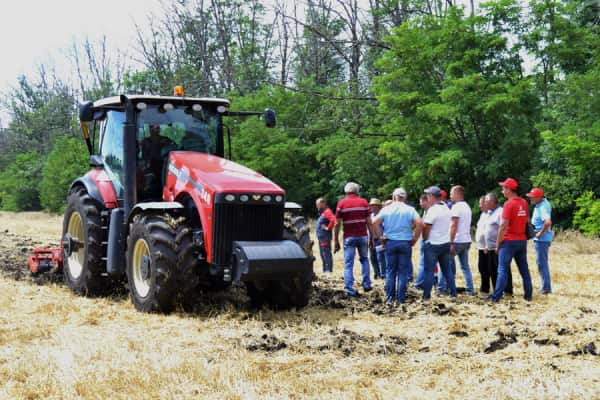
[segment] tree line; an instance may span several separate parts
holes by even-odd
[[[600,123],[598,118],[600,85],[600,7],[597,1],[565,0],[495,0],[480,4],[450,0],[309,0],[301,3],[276,0],[267,4],[254,0],[193,0],[164,4],[160,16],[148,15],[143,26],[136,26],[137,44],[134,49],[111,49],[107,41],[74,43],[67,53],[72,65],[68,80],[43,64],[36,75],[19,77],[14,89],[2,95],[2,103],[12,117],[8,127],[0,131],[0,205],[7,210],[47,209],[60,212],[70,180],[87,169],[87,156],[76,122],[76,102],[121,93],[171,94],[174,85],[184,84],[187,95],[228,97],[236,110],[260,110],[270,106],[278,112],[278,128],[267,129],[256,119],[228,121],[232,136],[232,158],[266,175],[285,188],[289,198],[312,210],[314,198],[323,196],[335,203],[349,179],[360,183],[366,196],[388,197],[395,186],[403,185],[414,200],[423,188],[436,183],[445,189],[456,183],[467,187],[467,198],[474,207],[480,195],[497,188],[497,181],[509,175],[519,180],[524,191],[532,186],[543,186],[555,209],[555,223],[594,235],[600,234],[600,171]]]

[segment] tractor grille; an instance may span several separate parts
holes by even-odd
[[[231,261],[233,241],[258,241],[281,240],[283,233],[283,216],[284,210],[283,205],[223,204],[218,203],[214,205],[213,222],[213,263],[222,266],[230,265]]]

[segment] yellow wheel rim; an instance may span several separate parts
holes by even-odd
[[[82,275],[83,265],[85,258],[84,233],[83,224],[81,216],[76,210],[70,215],[67,231],[74,241],[81,243],[78,247],[77,251],[72,251],[68,259],[68,267],[70,275],[75,279],[77,279]]]
[[[150,266],[150,253],[148,243],[143,239],[138,239],[134,245],[133,254],[133,261],[132,265],[133,275],[133,281],[136,292],[142,297],[146,297],[150,290],[151,279]]]

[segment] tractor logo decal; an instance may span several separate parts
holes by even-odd
[[[195,188],[200,192],[200,196],[205,203],[210,204],[211,196],[204,188],[201,184],[192,179],[187,173],[182,170],[178,168],[171,162],[168,167],[169,172],[171,172],[177,179],[177,180],[181,179],[191,184]]]

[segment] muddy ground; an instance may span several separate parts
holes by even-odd
[[[27,230],[0,228],[0,281],[8,293],[0,304],[9,304],[7,313],[29,313],[26,305],[13,305],[9,302],[20,303],[17,292],[32,292],[27,288],[41,287],[28,299],[39,310],[54,309],[46,318],[57,318],[56,303],[71,302],[66,314],[57,313],[62,321],[82,320],[100,335],[106,335],[105,326],[111,325],[110,336],[131,328],[118,322],[159,325],[159,332],[168,329],[169,338],[178,324],[197,326],[198,333],[184,339],[193,342],[209,334],[215,344],[201,349],[213,355],[204,356],[208,371],[219,370],[217,382],[197,391],[173,391],[174,378],[164,378],[163,388],[151,388],[147,398],[172,397],[269,398],[374,398],[407,397],[460,398],[486,395],[491,398],[572,398],[600,396],[600,301],[597,246],[586,254],[578,254],[572,237],[554,248],[554,263],[568,260],[577,270],[566,265],[556,266],[553,274],[555,293],[549,297],[536,296],[531,304],[520,299],[520,283],[515,280],[515,297],[508,297],[498,305],[489,304],[480,296],[471,297],[461,294],[455,299],[434,296],[431,302],[421,302],[419,292],[410,289],[405,306],[389,308],[383,304],[382,281],[375,281],[375,289],[357,299],[347,299],[344,293],[340,259],[337,254],[335,272],[331,275],[317,273],[309,306],[302,310],[279,312],[252,309],[242,286],[219,292],[203,292],[193,313],[176,312],[173,316],[139,315],[132,307],[125,290],[116,290],[109,298],[84,300],[72,294],[64,287],[61,274],[31,275],[27,269],[27,257],[35,247],[55,246],[50,234],[38,235]],[[73,392],[71,387],[37,389],[30,377],[19,383],[14,371],[0,368],[0,382],[8,386],[0,394],[17,395],[30,391],[39,397],[57,398],[72,395],[95,398],[83,389]],[[189,361],[179,350],[152,344],[164,341],[163,333],[155,333],[148,344],[159,357],[151,369],[159,381],[173,362],[187,365]],[[17,351],[18,332],[25,329],[15,321],[13,326],[0,331],[0,359],[12,350]],[[251,388],[245,395],[224,383],[234,374]],[[112,396],[115,383],[92,392]],[[44,335],[60,344],[61,340],[51,330]],[[117,346],[113,352],[141,351],[135,346],[127,350]],[[93,362],[100,362],[100,372],[111,359],[98,361],[92,353]],[[240,358],[246,360],[243,367],[229,365]],[[193,381],[196,376],[181,369],[180,373]],[[43,315],[35,315],[41,325],[48,323]],[[143,381],[132,385],[148,389]],[[49,375],[55,379],[51,362]],[[123,398],[135,393],[125,390]],[[588,248],[593,241],[578,245]],[[260,368],[271,371],[265,376]],[[49,294],[52,300],[44,306]],[[227,373],[221,368],[234,368]],[[129,370],[127,364],[118,368]]]

